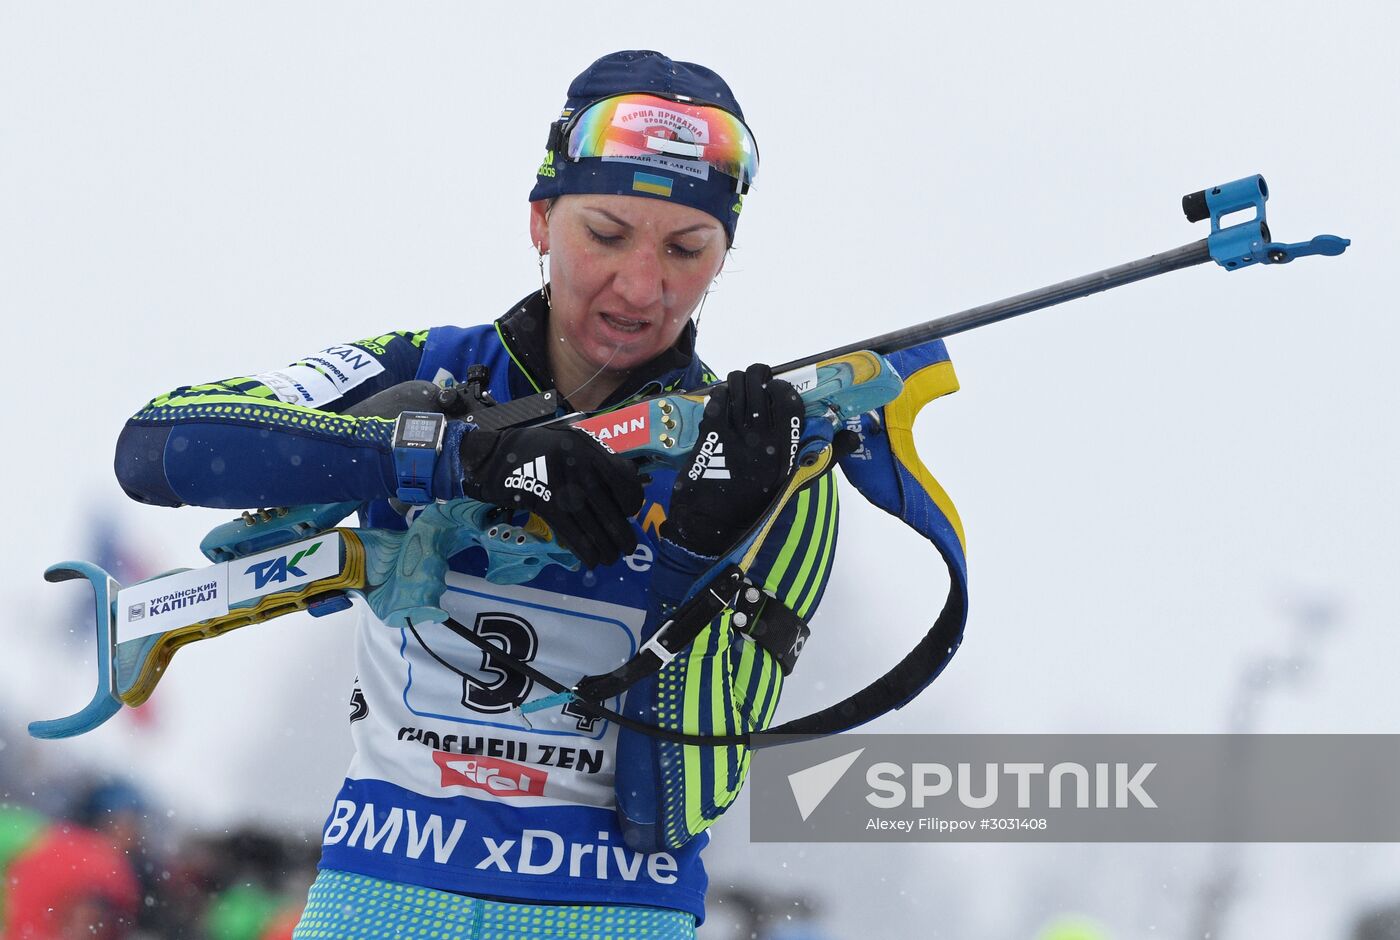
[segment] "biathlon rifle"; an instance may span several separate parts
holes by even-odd
[[[439,605],[449,558],[471,546],[483,547],[489,560],[487,579],[496,583],[523,584],[552,564],[575,570],[579,562],[534,518],[519,524],[508,511],[469,498],[425,506],[403,531],[335,527],[362,505],[350,502],[252,512],[212,530],[200,545],[212,566],[171,571],[126,587],[95,564],[75,560],[52,565],[44,574],[49,582],[85,579],[94,589],[98,684],[91,702],[69,717],[30,723],[31,736],[62,739],[93,730],[126,706],[138,706],[150,696],[177,648],[302,609],[317,617],[349,608],[352,594],[363,598],[382,621],[393,629],[427,621],[459,627]],[[804,400],[808,430],[792,478],[769,510],[695,586],[681,610],[700,611],[687,632],[663,626],[630,663],[653,672],[677,653],[709,618],[724,610],[738,611],[757,596],[743,573],[781,505],[796,489],[830,466],[833,433],[897,398],[903,381],[884,356],[1088,295],[1213,260],[1228,271],[1259,264],[1283,264],[1306,255],[1341,255],[1350,240],[1326,234],[1293,245],[1272,241],[1264,211],[1269,192],[1262,176],[1254,175],[1182,197],[1182,208],[1191,223],[1210,219],[1210,236],[1169,251],[776,366],[773,373],[793,383]],[[643,465],[679,468],[688,461],[710,387],[661,395],[604,414],[557,417],[548,392],[541,412],[509,402],[467,417],[479,425],[500,427],[523,423],[572,425],[605,439],[613,450],[639,459]],[[671,733],[627,720],[600,703],[612,695],[580,696],[586,682],[616,694],[628,683],[606,682],[626,669],[566,688],[464,628],[456,632],[508,668],[528,674],[555,694],[522,707],[522,713],[572,700],[603,717],[664,738],[695,744],[748,743],[748,736],[708,737]],[[908,677],[890,681],[916,657],[914,653],[877,683],[820,714],[844,715],[816,732],[829,734],[873,717],[872,709],[852,706],[881,685],[901,685],[911,697],[942,669],[961,635],[965,603],[948,638],[931,633],[920,646],[941,646]],[[886,688],[874,713],[903,703]],[[1253,210],[1253,217],[1226,226],[1221,219]],[[802,718],[783,727],[819,727]]]

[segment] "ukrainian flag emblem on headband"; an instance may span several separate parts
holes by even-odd
[[[668,197],[672,196],[672,188],[673,182],[670,178],[642,172],[634,172],[632,190],[655,195]]]

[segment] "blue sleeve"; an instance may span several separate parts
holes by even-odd
[[[415,378],[428,333],[404,331],[328,348],[273,372],[182,387],[152,400],[128,421],[118,441],[114,468],[122,488],[136,501],[165,506],[194,505],[221,508],[244,508],[383,498],[394,493],[396,486],[392,457],[393,420],[337,413],[388,387]]]

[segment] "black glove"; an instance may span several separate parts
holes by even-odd
[[[731,372],[725,386],[710,394],[690,464],[678,474],[662,536],[700,555],[715,556],[727,550],[753,524],[786,482],[795,460],[803,424],[803,403],[791,384],[773,377],[769,366],[755,363],[744,372]]]
[[[550,526],[560,543],[574,553],[586,569],[614,563],[636,549],[637,538],[629,519],[641,509],[644,491],[635,464],[629,459],[615,455],[582,431],[568,428],[521,428],[495,431],[479,429],[466,432],[460,445],[464,495],[509,509],[523,509],[536,513]]]

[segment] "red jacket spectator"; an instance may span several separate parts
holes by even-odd
[[[4,872],[3,911],[3,940],[64,940],[71,937],[117,940],[129,934],[141,899],[137,881],[127,860],[102,835],[74,826],[58,822],[39,831],[28,845],[13,855]]]

